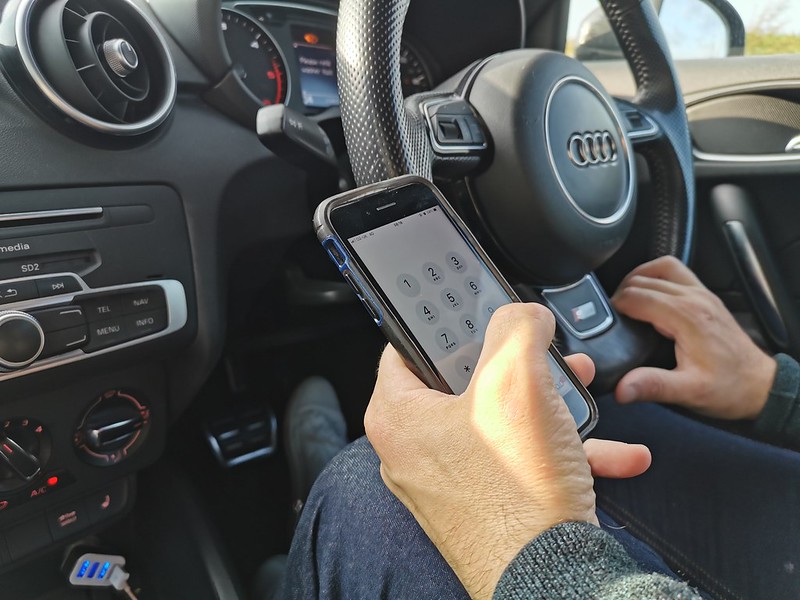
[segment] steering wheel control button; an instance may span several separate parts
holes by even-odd
[[[660,135],[660,130],[657,124],[647,115],[634,105],[620,99],[616,99],[616,103],[619,110],[623,116],[628,136],[632,141],[639,142],[649,139],[654,139]]]
[[[613,323],[613,315],[601,291],[592,276],[587,276],[576,284],[564,288],[542,291],[544,299],[562,323],[574,335],[580,339],[586,339],[600,334],[608,329]]]
[[[421,288],[418,280],[413,276],[404,272],[403,274],[399,275],[396,282],[399,290],[405,295],[412,298],[419,296],[421,292]]]
[[[58,541],[79,532],[89,526],[89,516],[85,506],[83,500],[79,498],[47,512],[47,519],[51,534],[54,540]]]
[[[454,96],[450,98],[433,100],[423,104],[422,109],[425,115],[433,147],[439,154],[467,154],[482,151],[487,147],[486,138],[480,122],[470,106],[464,99],[458,96]]]
[[[15,303],[38,298],[39,294],[35,281],[30,280],[14,281],[0,284],[0,305]]]
[[[434,303],[422,299],[417,305],[416,309],[419,319],[424,323],[430,325],[436,324],[440,318],[440,314],[438,309]]]
[[[82,291],[81,285],[74,276],[67,275],[59,276],[35,279],[38,291],[40,297],[47,297]]]
[[[34,317],[26,313],[14,311],[0,312],[0,369],[11,370],[21,369],[33,363],[40,355],[44,346],[44,333],[41,327]]]

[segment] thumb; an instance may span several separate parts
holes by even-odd
[[[669,403],[679,402],[681,397],[680,389],[681,379],[679,372],[650,367],[641,367],[633,370],[626,374],[617,385],[615,394],[617,402],[624,404],[640,401],[649,401]]]

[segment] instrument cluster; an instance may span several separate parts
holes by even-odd
[[[340,105],[336,73],[336,12],[327,8],[263,1],[226,3],[222,9],[221,22],[223,37],[237,75],[255,102],[263,106],[284,104],[307,113],[314,113]],[[431,71],[427,61],[411,41],[404,40],[401,48],[400,63],[404,96],[431,90],[433,86]]]

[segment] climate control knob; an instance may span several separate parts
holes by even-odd
[[[150,411],[146,404],[129,392],[122,390],[112,390],[102,395],[92,404],[79,425],[74,436],[74,443],[84,461],[97,466],[112,466],[128,458],[144,442],[150,427]]]
[[[39,357],[44,347],[45,336],[41,326],[35,318],[27,313],[16,311],[5,311],[0,313],[0,370],[7,371],[17,370],[27,367]]]
[[[13,492],[25,486],[39,475],[48,462],[51,452],[51,444],[50,439],[42,424],[32,419],[23,418],[0,421],[0,495],[4,493]]]

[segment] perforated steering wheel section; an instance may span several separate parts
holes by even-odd
[[[404,174],[414,174],[431,179],[433,155],[423,120],[417,114],[406,112],[402,91],[399,66],[402,31],[410,0],[343,0],[340,5],[337,50],[338,77],[342,102],[342,116],[347,144],[356,181],[360,186],[381,181]]]

